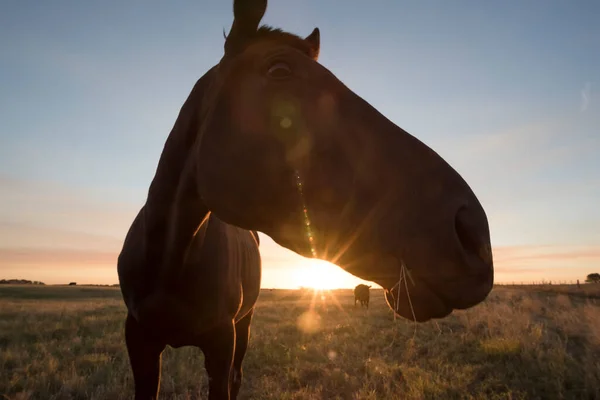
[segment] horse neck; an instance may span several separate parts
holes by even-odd
[[[178,117],[166,141],[153,179],[150,185],[145,207],[146,221],[148,227],[157,224],[165,223],[176,196],[182,174],[197,136],[200,124],[198,112],[202,107],[202,103],[205,93],[213,78],[215,71],[214,66],[200,78],[194,87],[180,110]]]

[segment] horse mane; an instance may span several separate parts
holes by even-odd
[[[285,36],[292,37],[298,39],[302,39],[301,37],[295,34],[291,33],[285,31],[280,28],[276,28],[272,26],[268,25],[263,25],[258,28],[258,29],[256,33],[257,36],[266,35],[281,36]]]
[[[273,27],[268,25],[262,25],[257,30],[249,39],[250,42],[265,40],[273,40],[289,46],[299,50],[308,56],[314,58],[313,50],[307,42],[303,38],[298,35],[285,31],[280,28]],[[228,35],[223,31],[224,38],[227,39]]]

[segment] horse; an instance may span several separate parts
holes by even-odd
[[[454,310],[470,308],[484,301],[493,286],[493,261],[487,215],[470,187],[458,173],[433,150],[381,114],[319,63],[320,31],[317,27],[306,37],[259,24],[267,8],[267,0],[233,0],[233,24],[224,41],[224,56],[198,80],[182,107],[165,144],[145,202],[128,231],[118,261],[119,283],[127,310],[125,337],[134,379],[136,399],[156,399],[159,392],[161,351],[167,346],[197,345],[204,353],[209,382],[209,399],[228,399],[237,397],[242,377],[241,365],[247,347],[249,327],[260,283],[259,231],[270,236],[276,243],[304,257],[324,259],[365,280],[376,282],[383,287],[387,304],[397,315],[419,322],[447,316]]]
[[[365,305],[368,310],[370,298],[370,291],[371,285],[360,284],[355,287],[354,292],[354,306],[356,306],[358,300],[360,302],[361,308]]]

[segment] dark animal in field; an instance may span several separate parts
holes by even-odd
[[[364,306],[369,307],[370,295],[370,291],[371,285],[360,284],[355,287],[354,292],[354,306],[356,306],[358,300],[360,302],[361,308]]]
[[[301,255],[329,260],[356,276],[382,285],[389,305],[397,314],[418,321],[444,317],[454,310],[472,307],[485,299],[493,285],[493,266],[488,224],[484,210],[462,177],[430,148],[387,119],[317,62],[320,49],[319,29],[304,38],[259,24],[267,5],[266,0],[234,0],[234,23],[225,41],[223,58],[197,82],[182,108],[165,145],[145,203],[131,225],[118,260],[120,286],[128,312],[125,331],[137,399],[156,399],[159,387],[161,354],[165,346],[196,345],[205,353],[210,399],[236,398],[241,382],[241,365],[247,347],[250,322],[260,286],[260,262],[257,231],[264,232],[281,245]],[[390,84],[406,78],[397,75]]]

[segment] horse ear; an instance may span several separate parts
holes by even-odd
[[[311,50],[311,55],[314,60],[317,60],[319,55],[320,49],[320,32],[318,27],[316,27],[309,36],[306,37],[305,40],[310,46]]]
[[[266,12],[267,4],[267,0],[234,0],[233,8],[234,20],[229,34],[226,39],[225,46],[225,50],[226,52],[233,47],[235,47],[241,42],[252,36],[257,30],[260,22]]]
[[[256,30],[266,11],[267,5],[267,0],[234,0],[233,10],[234,14],[234,24],[237,22],[240,26],[244,26],[252,30]]]

